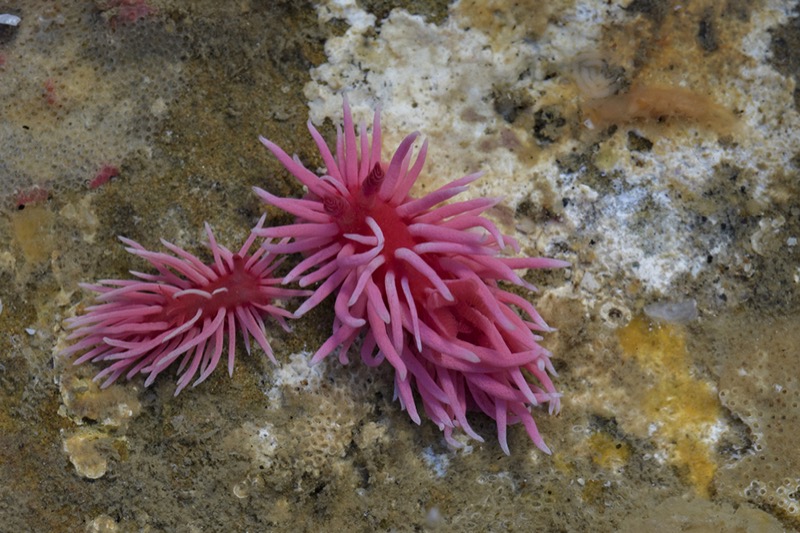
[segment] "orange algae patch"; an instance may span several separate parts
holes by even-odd
[[[708,97],[680,87],[637,85],[632,86],[628,92],[600,98],[588,99],[583,106],[583,111],[594,127],[602,129],[612,125],[622,125],[642,121],[654,121],[668,119],[686,120],[715,131],[720,134],[730,134],[736,125],[735,116],[728,110],[718,104]]]
[[[641,406],[642,414],[656,428],[651,437],[669,453],[669,460],[675,465],[682,476],[700,495],[707,497],[717,466],[710,437],[712,427],[719,421],[720,407],[717,395],[712,385],[691,375],[684,329],[679,326],[654,324],[642,317],[638,317],[617,332],[624,356],[635,361],[652,382],[641,389],[642,398],[634,398],[634,402]]]

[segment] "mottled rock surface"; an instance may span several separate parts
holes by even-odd
[[[18,27],[0,25],[0,420],[0,519],[9,531],[359,531],[410,530],[469,531],[609,531],[669,528],[697,531],[775,531],[800,529],[800,455],[795,440],[800,400],[796,368],[800,306],[800,122],[797,85],[799,27],[795,1],[551,1],[534,10],[512,1],[292,1],[182,2],[170,0],[30,1],[11,13],[22,18]],[[469,420],[486,441],[451,451],[432,422],[414,425],[394,400],[391,371],[331,361],[310,369],[305,361],[329,334],[333,305],[323,305],[285,331],[271,323],[267,332],[280,366],[241,348],[233,376],[217,370],[203,385],[175,397],[168,371],[148,389],[138,377],[101,390],[90,380],[98,367],[75,367],[55,354],[67,344],[63,320],[90,304],[77,283],[121,276],[144,266],[125,252],[115,236],[124,235],[153,249],[162,237],[193,252],[202,252],[203,220],[213,224],[220,243],[240,242],[265,210],[270,223],[285,224],[289,218],[263,206],[249,188],[255,184],[278,195],[301,195],[299,186],[257,141],[261,133],[314,168],[323,166],[304,126],[309,117],[330,141],[340,118],[343,90],[360,119],[380,103],[387,150],[415,129],[431,144],[421,191],[479,169],[486,173],[469,194],[505,197],[490,214],[501,228],[519,239],[524,253],[569,260],[572,268],[526,276],[542,289],[533,302],[557,332],[546,334],[564,397],[561,416],[533,413],[553,456],[539,453],[519,426],[509,430],[510,458],[496,444],[494,423],[478,414]],[[691,301],[689,319],[652,321],[643,310],[655,303]]]

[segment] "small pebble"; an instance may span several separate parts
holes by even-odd
[[[690,322],[698,317],[698,313],[696,300],[692,299],[688,299],[683,301],[675,302],[664,301],[652,303],[644,307],[644,313],[650,318],[656,320],[673,323],[682,324]]]

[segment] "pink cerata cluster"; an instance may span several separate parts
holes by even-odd
[[[551,414],[560,410],[560,396],[549,377],[555,374],[548,351],[540,346],[538,333],[551,330],[527,300],[500,287],[499,281],[533,290],[516,270],[565,267],[567,263],[555,259],[505,256],[509,250],[519,253],[518,242],[503,233],[482,214],[500,201],[491,197],[444,203],[467,189],[481,174],[466,175],[418,199],[410,193],[425,164],[427,141],[412,158],[417,132],[406,137],[389,160],[383,160],[379,112],[374,115],[370,136],[364,123],[356,129],[346,98],[343,129],[338,130],[334,154],[311,122],[309,128],[327,170],[319,176],[266,138],[260,140],[309,191],[303,198],[280,198],[258,187],[254,190],[264,201],[297,217],[292,225],[265,227],[263,217],[237,255],[216,244],[210,229],[207,233],[215,260],[207,266],[184,250],[165,243],[173,255],[150,252],[125,239],[129,251],[149,261],[159,274],[136,274],[137,281],[106,281],[86,287],[98,293],[98,303],[68,323],[77,342],[64,353],[85,352],[75,362],[100,361],[108,364],[98,377],[106,377],[106,386],[123,373],[129,378],[139,372],[148,374],[146,385],[175,360],[181,358],[178,392],[200,371],[196,384],[206,378],[220,359],[224,335],[228,340],[228,367],[232,371],[236,330],[241,330],[248,348],[251,335],[272,359],[264,333],[264,316],[299,318],[334,293],[333,333],[311,358],[313,365],[338,350],[339,361],[347,364],[350,348],[357,343],[363,363],[375,367],[386,361],[395,369],[395,395],[414,422],[421,423],[416,399],[452,446],[462,445],[453,435],[457,427],[474,439],[483,441],[467,422],[467,411],[478,410],[495,419],[500,447],[508,454],[507,425],[521,423],[536,446],[550,454],[531,415],[531,407],[546,403]],[[273,257],[299,253],[304,257],[282,278],[271,277],[277,265]],[[274,305],[273,300],[308,295],[293,314]],[[255,253],[249,252],[257,236],[265,239]],[[293,282],[310,291],[279,287]]]

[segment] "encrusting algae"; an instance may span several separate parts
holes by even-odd
[[[668,449],[669,459],[700,496],[708,496],[716,469],[713,447],[705,440],[720,417],[720,405],[715,390],[710,384],[691,375],[684,331],[681,326],[654,323],[644,317],[636,317],[626,326],[618,331],[618,337],[624,357],[633,359],[651,382],[642,392],[640,416],[645,417],[655,429],[653,437]]]

